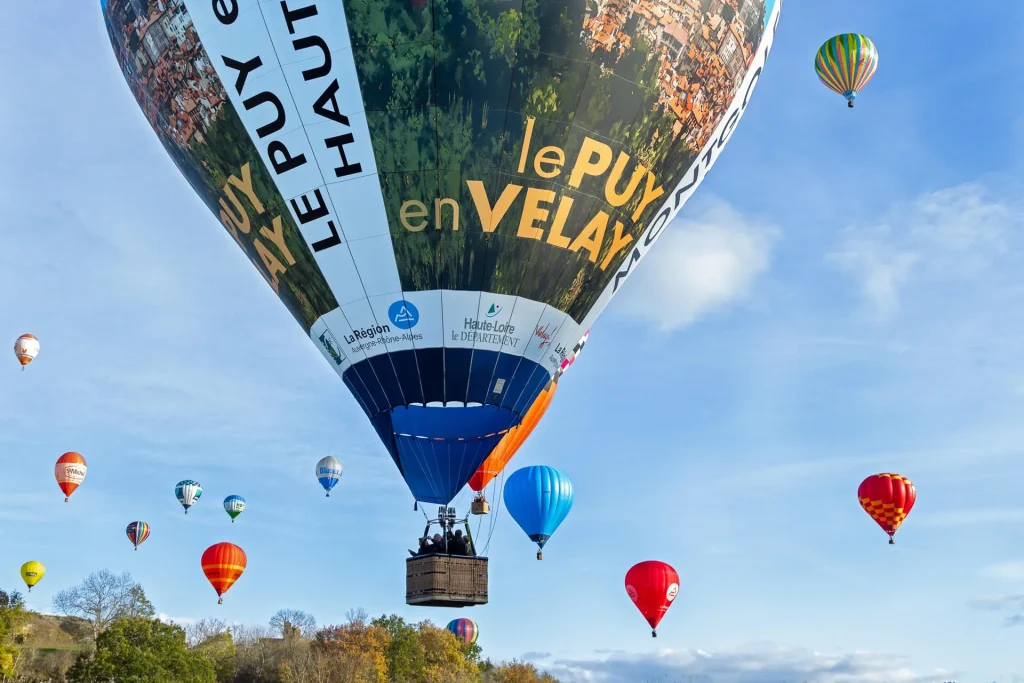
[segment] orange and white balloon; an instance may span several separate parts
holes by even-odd
[[[14,351],[17,358],[21,364],[23,371],[27,364],[31,362],[38,354],[40,348],[40,344],[37,338],[30,334],[24,334],[17,339],[14,346]]]
[[[70,496],[79,486],[85,478],[87,470],[86,462],[83,456],[76,452],[65,452],[57,461],[55,467],[55,479],[66,497],[64,502],[68,502]]]

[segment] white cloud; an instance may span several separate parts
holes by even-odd
[[[987,567],[982,570],[982,575],[988,578],[991,578],[1008,581],[1024,581],[1024,560],[1017,560],[1015,561],[1006,561],[994,564]]]
[[[669,332],[686,327],[709,313],[749,296],[754,281],[769,268],[773,247],[779,235],[778,228],[753,222],[721,200],[711,200],[706,209],[693,220],[680,220],[671,226],[644,260],[630,284],[618,295],[625,300],[621,304],[625,314],[651,323],[663,332]]]
[[[865,311],[870,317],[878,321],[890,320],[901,310],[904,291],[915,283],[932,284],[972,278],[983,273],[1008,252],[1010,239],[1024,223],[1024,212],[1019,205],[995,196],[991,189],[981,183],[968,183],[921,195],[911,202],[893,207],[873,223],[849,226],[839,246],[828,255],[828,260],[856,279]]]
[[[860,292],[866,309],[870,316],[878,320],[886,320],[898,313],[900,308],[899,291],[909,277],[912,268],[919,256],[910,252],[895,251],[881,243],[869,240],[859,240],[851,239],[846,242],[840,250],[830,255],[839,266],[858,277]]]
[[[809,683],[937,683],[954,678],[953,671],[938,669],[925,673],[913,670],[904,657],[868,652],[830,654],[765,644],[753,645],[731,651],[716,652],[668,649],[649,654],[613,653],[603,659],[583,660],[556,660],[543,667],[564,683],[634,683],[647,680],[689,680],[719,683],[777,683],[781,681],[805,681]]]
[[[173,624],[184,627],[185,626],[197,623],[198,619],[190,617],[174,617],[161,612],[157,616],[158,620],[166,624]]]

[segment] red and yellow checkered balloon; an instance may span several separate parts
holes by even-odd
[[[859,485],[858,494],[860,505],[882,528],[890,537],[889,543],[894,544],[893,536],[913,507],[916,500],[916,489],[910,480],[901,475],[893,473],[879,473],[868,477]]]

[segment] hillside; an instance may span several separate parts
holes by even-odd
[[[30,612],[28,621],[14,638],[14,645],[20,650],[23,663],[19,667],[23,672],[34,674],[36,680],[63,680],[63,673],[72,664],[78,653],[92,648],[91,627],[88,621],[77,617],[66,617]]]

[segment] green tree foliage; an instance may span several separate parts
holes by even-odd
[[[428,621],[410,623],[395,614],[371,619],[364,609],[347,611],[344,623],[314,630],[312,615],[294,610],[278,612],[274,629],[265,625],[230,625],[220,619],[204,619],[181,626],[131,614],[132,610],[153,611],[140,586],[129,580],[125,596],[134,596],[133,609],[114,610],[129,616],[111,616],[96,640],[92,636],[92,624],[79,617],[62,617],[26,612],[20,594],[0,592],[0,683],[261,683],[556,683],[555,679],[522,661],[496,665],[482,660],[479,645],[468,645],[446,630]],[[307,627],[305,631],[292,625],[292,618]]]
[[[122,683],[216,683],[215,664],[201,652],[187,649],[184,630],[178,626],[140,617],[130,617],[117,620],[100,635],[96,643],[96,651],[91,655],[82,655],[67,673],[68,683],[108,683],[113,680]]]
[[[22,595],[17,591],[8,592],[0,590],[0,674],[5,680],[14,675],[19,659],[19,650],[13,644],[28,617],[25,611]]]

